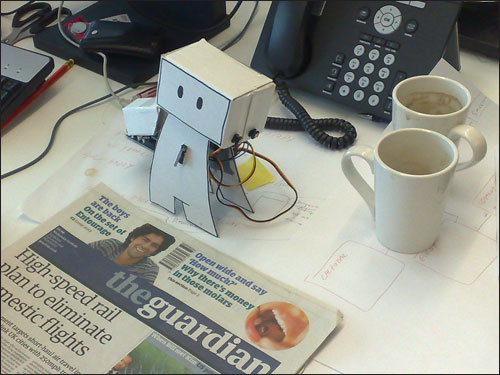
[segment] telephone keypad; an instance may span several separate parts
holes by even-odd
[[[323,92],[330,95],[335,94],[355,101],[360,103],[364,101],[372,108],[379,107],[386,114],[390,114],[392,107],[391,92],[395,85],[407,77],[406,73],[402,71],[393,72],[389,67],[395,65],[400,47],[400,43],[393,40],[389,40],[365,33],[360,33],[358,42],[352,46],[351,54],[336,53],[328,75],[328,80],[323,88]],[[380,27],[389,27],[393,30],[398,27],[402,21],[401,15],[396,12],[392,13],[396,8],[392,6],[384,6],[378,10],[384,10],[378,19]],[[356,74],[355,71],[361,67],[364,73]],[[374,74],[373,79],[369,79],[371,74]],[[415,24],[415,31],[418,24]],[[336,85],[337,80],[341,81]]]
[[[405,72],[399,71],[394,75],[388,67],[392,65],[397,61],[396,52],[400,47],[399,43],[381,38],[362,33],[360,36],[360,42],[353,47],[351,56],[338,53],[334,56],[334,59],[328,75],[328,80],[322,90],[327,94],[332,95],[338,78],[344,83],[338,88],[338,94],[343,97],[350,97],[357,102],[361,102],[367,98],[367,102],[369,106],[374,107],[381,105],[381,94],[383,100],[386,87],[391,89],[407,76]],[[383,106],[384,113],[390,113],[392,107],[391,92],[386,92],[387,99]],[[376,72],[378,80],[376,80],[371,87],[369,75]],[[364,74],[357,79],[354,71],[361,66]],[[387,84],[382,81],[390,78],[393,76],[392,84]],[[348,64],[342,65],[347,58]],[[343,70],[344,66],[347,71]]]

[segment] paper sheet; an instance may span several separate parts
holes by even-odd
[[[343,175],[340,167],[341,153],[322,149],[303,133],[265,130],[253,144],[256,150],[274,160],[287,175],[299,192],[299,202],[291,212],[280,220],[262,225],[246,221],[235,211],[213,204],[220,238],[215,238],[186,223],[182,213],[173,215],[148,203],[148,177],[152,153],[123,137],[124,124],[119,117],[112,123],[109,130],[78,151],[66,166],[49,179],[24,202],[23,213],[35,220],[44,220],[89,187],[102,181],[139,206],[226,253],[284,282],[339,308],[345,315],[344,324],[317,354],[305,372],[345,373],[350,372],[498,372],[499,338],[498,313],[498,265],[498,243],[496,237],[494,193],[496,186],[493,151],[498,144],[498,107],[471,85],[467,83],[446,62],[441,61],[433,73],[463,81],[474,97],[468,121],[483,133],[488,143],[488,153],[483,161],[472,168],[456,174],[451,189],[440,237],[433,249],[415,256],[391,252],[378,243],[368,208]],[[286,208],[294,195],[278,175],[273,182],[247,193],[258,218],[267,218]],[[296,97],[306,108],[314,101],[313,117],[335,116],[345,118],[358,125],[361,121],[345,109],[326,101],[297,93]],[[373,146],[384,130],[378,123],[363,123],[357,143]],[[369,181],[374,180],[367,165],[359,165],[362,175]],[[273,116],[286,117],[286,112],[278,104],[273,107]]]

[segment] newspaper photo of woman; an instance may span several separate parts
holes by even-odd
[[[276,350],[281,350],[288,349],[295,346],[301,342],[307,334],[309,327],[309,321],[305,313],[297,307],[289,303],[283,302],[269,302],[256,307],[247,317],[245,323],[245,329],[247,334],[251,341],[263,349]]]

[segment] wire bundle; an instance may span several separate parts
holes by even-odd
[[[306,130],[318,143],[331,149],[342,149],[351,146],[357,136],[356,130],[352,124],[346,120],[334,118],[324,119],[312,119],[303,106],[291,96],[288,88],[284,81],[275,81],[278,95],[281,101],[294,115],[297,119],[287,119],[270,117],[267,119],[265,127],[270,129],[289,130]],[[334,137],[327,134],[324,130],[336,130],[344,133],[343,137]]]
[[[219,180],[214,177],[211,171],[209,173],[211,179],[217,183],[216,196],[217,200],[223,205],[234,209],[244,216],[247,219],[253,222],[260,223],[270,222],[290,211],[294,207],[298,200],[298,193],[294,186],[288,179],[275,162],[263,155],[256,152],[248,141],[235,146],[235,156],[229,160],[236,158],[246,153],[252,153],[253,165],[249,175],[238,183],[233,185],[222,184],[224,174],[222,162],[227,160],[219,160],[215,155],[223,149],[219,148],[210,154],[210,160],[215,161],[218,165],[221,176]],[[221,199],[224,199],[221,189],[221,186],[228,187],[236,187],[241,185],[250,179],[254,175],[256,168],[256,156],[266,161],[272,165],[283,179],[294,192],[295,198],[293,202],[290,206],[273,217],[272,218],[259,220],[250,217],[238,206],[226,203]]]

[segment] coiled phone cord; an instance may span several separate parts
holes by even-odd
[[[335,150],[346,148],[353,144],[357,135],[356,130],[352,124],[345,120],[336,118],[320,119],[312,119],[308,113],[302,105],[292,97],[285,82],[279,80],[275,80],[276,86],[276,90],[281,101],[286,108],[290,110],[297,119],[291,119],[268,117],[265,127],[269,129],[288,130],[305,130],[318,142],[322,145]],[[328,134],[323,130],[336,130],[344,133],[343,137],[335,137]]]

